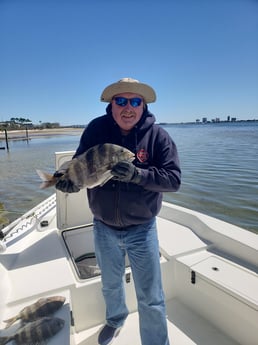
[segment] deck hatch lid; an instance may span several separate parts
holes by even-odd
[[[211,256],[198,263],[191,266],[191,270],[196,272],[196,282],[198,282],[198,276],[205,280],[209,280],[213,284],[231,294],[235,297],[247,303],[255,309],[258,310],[258,283],[257,274],[244,268],[220,258],[213,256]]]

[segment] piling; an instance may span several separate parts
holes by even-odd
[[[5,135],[6,147],[9,152],[9,148],[8,139],[7,130],[5,129],[4,128]]]
[[[28,132],[28,127],[26,126],[25,128],[26,132],[26,137],[27,143],[29,139]]]

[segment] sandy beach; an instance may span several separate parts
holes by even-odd
[[[53,129],[28,129],[28,138],[30,139],[47,136],[69,135],[79,135],[83,132],[84,128],[55,128]],[[27,134],[25,129],[21,130],[19,130],[7,131],[8,140],[20,140],[27,139]],[[1,132],[0,130],[0,140],[5,140],[5,133],[3,129]]]

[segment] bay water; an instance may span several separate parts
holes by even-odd
[[[239,226],[251,231],[258,233],[258,122],[237,122],[235,123],[197,124],[179,124],[163,126],[177,144],[182,168],[182,186],[178,193],[164,193],[164,200],[191,209],[201,212]],[[11,221],[17,218],[56,191],[52,188],[43,190],[39,189],[40,181],[35,169],[51,172],[55,172],[55,152],[75,150],[79,144],[80,134],[74,135],[36,137],[28,141],[9,141],[9,151],[0,149],[0,205],[4,207],[5,212],[0,210],[0,219],[6,217]],[[6,143],[0,141],[0,147]]]

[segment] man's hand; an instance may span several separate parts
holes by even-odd
[[[115,180],[120,180],[118,181],[129,183],[127,182],[137,183],[135,184],[139,183],[141,178],[139,172],[138,168],[135,167],[131,162],[125,161],[121,161],[116,164],[111,171],[111,173],[114,177]]]
[[[79,192],[80,190],[71,180],[67,179],[61,179],[61,180],[57,182],[55,186],[56,188],[57,189],[65,193],[72,193]]]
[[[65,193],[72,193],[79,192],[80,189],[75,185],[74,184],[70,179],[66,178],[66,173],[69,167],[70,161],[67,161],[61,165],[58,170],[54,173],[54,177],[60,178],[60,180],[56,183],[55,188]]]
[[[66,173],[69,167],[69,165],[71,161],[67,161],[65,162],[64,162],[54,174],[55,177],[60,177]]]

